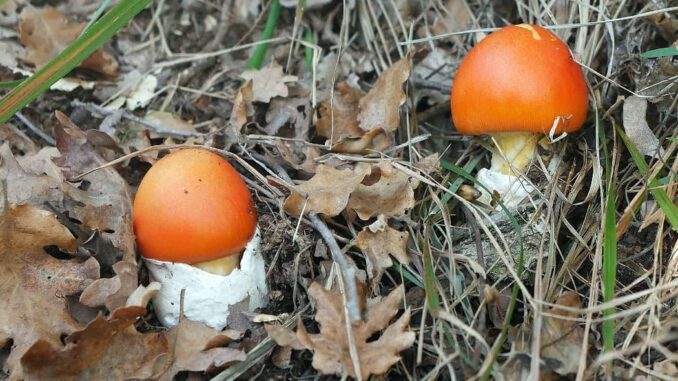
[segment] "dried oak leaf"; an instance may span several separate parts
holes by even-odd
[[[115,247],[122,251],[123,259],[131,263],[136,263],[135,254],[135,242],[132,225],[132,206],[131,195],[127,183],[118,173],[115,169],[109,167],[95,171],[82,178],[90,184],[86,191],[72,186],[68,188],[68,197],[79,205],[71,206],[73,217],[77,218],[87,228],[101,231],[103,236],[111,241]],[[87,135],[76,126],[66,115],[58,111],[55,114],[58,121],[54,129],[57,146],[61,156],[53,160],[62,170],[65,176],[70,179],[87,171],[98,167],[106,163],[88,140]]]
[[[360,101],[360,112],[357,117],[360,128],[366,131],[371,131],[377,129],[381,129],[389,134],[396,130],[400,124],[400,106],[405,103],[406,96],[402,88],[403,83],[408,79],[411,69],[411,65],[408,56],[395,63],[381,74],[371,90]]]
[[[415,205],[414,190],[419,184],[407,174],[395,168],[389,162],[385,161],[380,163],[372,169],[372,174],[379,173],[380,175],[379,179],[376,183],[369,185],[360,184],[353,192],[350,197],[347,208],[356,212],[362,220],[366,220],[381,214],[387,217],[400,216]]]
[[[409,239],[409,233],[406,231],[399,231],[388,226],[384,230],[375,232],[370,231],[369,227],[365,227],[358,235],[355,241],[355,245],[359,248],[363,250],[366,255],[367,271],[370,276],[373,285],[377,284],[386,269],[390,268],[393,264],[391,256],[395,257],[402,263],[409,263],[410,260],[407,254],[407,243]]]
[[[411,310],[407,309],[393,324],[388,325],[398,311],[405,288],[400,286],[379,302],[367,308],[366,319],[351,324],[360,363],[360,374],[365,380],[371,375],[380,375],[385,373],[400,360],[399,353],[413,345],[416,335],[408,330]],[[298,325],[297,334],[300,342],[314,352],[312,366],[325,374],[347,374],[352,377],[356,376],[354,366],[350,356],[341,293],[326,290],[317,283],[313,283],[308,290],[309,295],[315,300],[317,310],[315,319],[320,325],[320,334],[308,334],[302,325]],[[372,336],[378,332],[382,332],[378,339],[373,340]]]
[[[72,23],[59,11],[51,6],[40,9],[27,5],[21,12],[19,26],[20,42],[28,48],[28,53],[24,58],[24,60],[40,68],[60,53],[72,42],[78,37],[87,23]],[[82,62],[79,67],[98,72],[112,78],[117,75],[119,66],[113,56],[99,49]]]
[[[318,109],[318,120],[316,126],[317,134],[330,139],[332,150],[336,152],[355,153],[364,154],[376,151],[382,151],[391,145],[393,139],[382,129],[376,129],[366,132],[360,128],[358,120],[360,101],[365,95],[363,91],[352,87],[345,83],[341,83],[337,86],[333,99],[323,102]]]
[[[66,296],[79,293],[91,282],[99,277],[99,266],[95,259],[91,258],[84,262],[73,259],[62,260],[54,258],[43,249],[47,246],[54,246],[66,251],[73,251],[75,247],[75,239],[67,229],[59,223],[53,214],[28,205],[11,206],[0,214],[0,288],[0,347],[4,347],[9,340],[13,340],[13,347],[5,364],[12,380],[22,379],[23,375],[19,360],[35,341],[39,340],[51,345],[60,345],[61,336],[75,331],[81,327],[67,312]]]
[[[241,76],[243,79],[252,81],[252,100],[258,102],[269,103],[273,97],[287,97],[289,92],[287,83],[296,81],[298,77],[290,75],[285,75],[282,66],[273,61],[271,64],[258,70],[249,70],[242,73]]]
[[[354,169],[348,168],[339,170],[326,165],[319,165],[314,176],[310,180],[295,187],[295,189],[285,201],[284,206],[285,211],[289,214],[298,216],[304,213],[312,212],[321,213],[329,217],[336,216],[344,210],[349,200],[350,195],[370,172],[370,165],[360,162]]]
[[[168,368],[169,350],[168,342],[163,333],[140,334],[134,327],[134,322],[146,313],[146,307],[132,306],[115,310],[107,320],[101,314],[85,328],[66,337],[64,343],[39,340],[25,353],[21,360],[26,381],[37,380],[83,381],[88,380],[113,381],[133,379],[147,379],[156,377]]]
[[[177,373],[183,371],[202,372],[210,369],[222,367],[229,363],[244,361],[246,355],[242,350],[226,347],[230,342],[241,338],[242,333],[231,330],[219,331],[204,324],[186,319],[182,319],[179,324],[175,326],[165,333],[165,337],[174,350],[171,367],[157,380],[162,381],[171,381]]]

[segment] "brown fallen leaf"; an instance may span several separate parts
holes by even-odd
[[[163,127],[164,131],[161,133],[150,131],[150,137],[152,139],[165,136],[169,133],[197,134],[195,127],[189,122],[180,118],[176,115],[168,112],[158,111],[149,111],[146,116],[145,119],[150,122]]]
[[[320,156],[320,151],[318,148],[297,142],[293,141],[276,140],[274,144],[278,150],[281,159],[298,171],[302,171],[308,174],[314,174],[318,165],[318,163],[314,161]]]
[[[15,126],[11,124],[0,124],[0,141],[9,143],[10,147],[17,149],[25,154],[31,154],[35,153],[38,149],[37,145],[33,142],[31,138]]]
[[[110,311],[125,306],[130,295],[134,292],[137,287],[137,266],[131,262],[125,261],[119,261],[112,266],[116,274],[113,278],[104,278],[96,280],[84,290],[80,297],[80,302],[86,306],[91,307],[105,306]]]
[[[245,81],[252,80],[252,101],[257,102],[269,103],[273,97],[287,97],[289,92],[287,83],[294,82],[297,80],[297,76],[287,75],[284,74],[282,66],[273,61],[271,64],[258,70],[249,70],[242,73],[241,76]]]
[[[319,135],[330,139],[331,149],[336,152],[354,153],[363,154],[382,151],[392,145],[393,138],[380,127],[367,132],[360,128],[358,121],[360,110],[360,100],[366,95],[363,91],[352,87],[345,83],[341,83],[337,86],[333,99],[323,102],[318,109],[318,120],[316,126],[316,130]]]
[[[240,349],[226,347],[230,342],[241,338],[242,333],[231,330],[219,331],[203,324],[186,319],[182,319],[179,324],[170,329],[164,335],[174,352],[172,356],[172,366],[157,379],[161,381],[171,381],[178,372],[184,371],[201,372],[215,368],[220,368],[230,363],[243,361],[247,355]]]
[[[315,176],[308,181],[297,186],[295,191],[285,200],[284,208],[287,213],[293,215],[298,216],[304,213],[312,212],[321,213],[329,217],[337,215],[343,211],[349,200],[349,196],[370,172],[370,166],[365,163],[359,163],[354,169],[348,168],[339,170],[326,165],[318,165]]]
[[[40,68],[60,53],[72,42],[77,38],[87,23],[71,23],[57,8],[49,7],[39,9],[32,6],[25,6],[21,12],[19,26],[20,42],[28,48],[28,53],[23,59],[39,68]],[[119,66],[116,60],[109,54],[99,49],[81,63],[79,67],[98,72],[112,78],[117,75]]]
[[[444,17],[436,19],[431,28],[431,32],[437,35],[445,33],[455,32],[468,29],[473,20],[474,16],[469,7],[466,0],[447,0],[443,8]],[[461,42],[460,36],[453,36],[447,39]]]
[[[278,345],[282,347],[289,347],[296,350],[301,350],[308,349],[299,340],[296,334],[281,325],[265,324],[264,326],[270,338]]]
[[[13,340],[13,346],[5,365],[12,380],[19,380],[24,376],[19,360],[37,339],[49,345],[61,345],[61,336],[75,332],[81,326],[68,314],[65,296],[80,293],[88,284],[99,277],[99,266],[95,259],[91,258],[83,262],[75,259],[59,260],[45,252],[44,247],[55,246],[62,250],[71,251],[75,250],[75,239],[67,229],[59,223],[53,214],[28,205],[11,206],[0,214],[0,288],[0,347],[4,347],[9,340]]]
[[[340,152],[360,154],[368,154],[377,152],[381,152],[392,145],[393,138],[380,129],[374,129],[376,130],[369,131],[360,137],[356,138],[346,137],[342,137],[340,141],[335,144],[332,149],[333,151]]]
[[[357,117],[360,128],[366,131],[371,131],[377,129],[381,129],[390,135],[394,131],[400,126],[400,108],[405,102],[406,96],[402,88],[404,83],[409,77],[411,66],[409,57],[405,57],[394,64],[381,74],[371,90],[360,101],[360,112]]]
[[[70,208],[73,217],[77,218],[88,229],[101,231],[104,238],[109,239],[115,247],[122,251],[123,260],[136,264],[135,240],[132,227],[132,206],[131,195],[127,183],[114,168],[109,167],[95,171],[82,178],[90,184],[87,190],[82,190],[74,186],[68,187],[67,192],[70,199],[77,203]],[[55,136],[58,148],[61,156],[52,161],[62,169],[64,174],[68,179],[105,164],[87,137],[66,115],[58,111],[55,114],[59,123],[55,126]]]
[[[364,131],[360,129],[357,119],[359,112],[359,100],[366,95],[362,90],[354,88],[345,82],[337,84],[333,99],[322,102],[318,109],[318,118],[316,128],[318,135],[330,139],[333,146],[339,142],[345,137],[358,138],[364,134]]]
[[[369,185],[360,184],[350,196],[347,208],[356,212],[363,221],[381,214],[387,217],[400,216],[404,214],[415,205],[414,190],[417,187],[418,183],[408,175],[392,166],[389,162],[384,161],[376,165],[372,169],[372,174],[379,173],[380,175],[379,179],[376,183]]]
[[[146,313],[146,307],[134,306],[116,309],[107,320],[101,314],[85,328],[71,334],[64,339],[64,344],[39,340],[26,352],[21,361],[26,381],[37,380],[84,381],[88,380],[113,381],[132,379],[149,379],[157,376],[168,368],[169,354],[168,341],[163,333],[140,334],[133,326],[134,322]]]
[[[401,285],[379,302],[367,308],[365,321],[352,322],[352,329],[360,363],[360,372],[363,379],[367,379],[372,375],[380,375],[385,373],[400,360],[400,352],[412,346],[415,339],[415,333],[408,330],[411,310],[407,309],[394,323],[389,324],[399,310],[405,289]],[[314,352],[312,366],[325,374],[347,374],[352,377],[356,377],[354,365],[350,357],[341,293],[326,290],[317,283],[313,283],[308,290],[309,295],[315,300],[317,310],[315,319],[320,325],[320,334],[308,334],[302,324],[298,324],[297,333],[299,341]],[[375,341],[372,337],[377,331],[382,333]]]
[[[409,233],[406,231],[399,231],[388,226],[384,230],[375,232],[370,231],[369,227],[365,227],[358,235],[355,241],[355,245],[359,248],[362,249],[366,256],[367,272],[372,280],[373,286],[378,284],[385,270],[393,266],[392,256],[402,263],[406,264],[410,262],[407,252],[407,243],[409,239]]]
[[[254,115],[254,109],[252,104],[253,98],[253,82],[249,79],[239,89],[233,102],[233,108],[230,117],[230,124],[233,129],[239,133],[248,121],[250,117]]]
[[[566,375],[576,373],[578,368],[584,339],[584,330],[576,321],[572,320],[577,314],[557,307],[547,309],[548,316],[544,316],[540,333],[541,357],[544,361],[545,365],[541,367],[540,372],[544,378],[551,373]],[[520,355],[530,353],[532,346],[533,328],[523,325],[516,335],[515,345],[515,353],[503,367],[517,376],[508,379],[521,380],[519,375],[524,373],[525,366],[529,368],[530,364],[520,360]],[[566,292],[555,301],[557,306],[576,308],[581,308],[581,300],[576,292]]]
[[[63,196],[62,180],[57,177],[51,176],[41,171],[33,171],[29,168],[25,168],[12,153],[8,143],[6,142],[0,146],[0,178],[6,179],[8,188],[7,196],[9,203],[18,204],[25,204],[40,205],[47,203],[61,204],[63,200]]]

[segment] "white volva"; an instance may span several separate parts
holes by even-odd
[[[230,307],[246,300],[249,311],[265,306],[268,299],[268,292],[265,280],[265,263],[260,248],[260,233],[258,228],[253,237],[246,247],[240,262],[240,267],[233,270],[229,275],[223,276],[210,273],[188,264],[177,263],[145,259],[146,264],[150,272],[152,280],[159,282],[163,286],[153,300],[153,304],[157,315],[162,324],[168,327],[178,324],[179,319],[181,290],[185,288],[184,305],[184,315],[187,319],[204,323],[209,326],[219,329],[226,327],[230,313]]]

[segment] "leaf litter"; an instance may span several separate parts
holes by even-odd
[[[225,376],[285,378],[327,375],[395,378],[470,378],[489,368],[495,378],[522,379],[538,370],[542,379],[600,378],[608,369],[616,378],[640,380],[675,377],[674,344],[676,237],[636,168],[609,126],[623,126],[651,166],[653,175],[670,198],[676,195],[675,58],[648,59],[638,54],[676,44],[676,17],[661,3],[590,4],[618,18],[600,31],[574,2],[494,3],[489,7],[463,0],[436,2],[307,2],[305,10],[285,0],[275,36],[292,36],[271,41],[263,69],[246,70],[249,53],[241,44],[256,43],[270,6],[262,1],[200,2],[171,0],[154,3],[61,84],[24,110],[43,132],[56,138],[58,147],[46,147],[20,119],[0,127],[0,176],[7,184],[3,225],[20,209],[48,219],[52,228],[11,233],[31,236],[23,255],[41,266],[21,268],[23,280],[0,284],[20,293],[0,300],[4,368],[12,379],[208,379],[226,367]],[[248,332],[217,331],[187,320],[169,331],[159,326],[148,300],[157,289],[137,260],[130,220],[132,195],[148,165],[164,154],[151,145],[198,144],[230,150],[248,163],[256,173],[241,170],[257,199],[271,291],[269,307],[247,322]],[[589,120],[584,130],[552,144],[526,175],[539,189],[507,217],[477,202],[470,177],[486,162],[486,139],[457,136],[449,116],[449,88],[462,57],[495,26],[523,22],[578,25],[554,31],[568,42],[576,60],[586,66],[598,120]],[[0,3],[0,82],[18,79],[45,64],[78,35],[100,3],[87,0],[49,2],[54,8],[10,0]],[[609,367],[599,366],[611,357],[600,350],[599,272],[603,188],[589,185],[604,177],[602,144],[607,145],[617,185],[619,271],[617,313],[616,357]],[[360,319],[345,322],[352,296],[329,242],[318,239],[317,223],[326,224],[350,270],[369,286],[357,285]],[[520,278],[519,308],[507,326],[514,272],[521,241],[527,254],[547,253]],[[5,303],[21,305],[19,297],[51,309],[54,322],[32,310],[10,311]],[[60,281],[40,277],[72,273],[81,267],[85,273]],[[539,168],[551,160],[558,169],[547,176]],[[499,348],[495,339],[509,326],[507,343]],[[80,179],[81,174],[115,159],[121,159]],[[19,266],[3,257],[1,273]],[[599,141],[593,125],[606,132],[607,140]],[[260,323],[273,319],[298,329]],[[149,150],[140,156],[120,157],[141,149]],[[273,352],[267,335],[281,344]],[[4,238],[3,251],[14,242]],[[16,340],[13,332],[29,332]],[[495,366],[485,368],[495,354]]]

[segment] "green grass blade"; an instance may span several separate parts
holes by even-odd
[[[617,127],[617,132],[625,144],[635,164],[642,176],[648,179],[648,189],[664,213],[667,219],[672,226],[673,230],[678,231],[678,208],[661,186],[660,182],[655,177],[649,178],[651,174],[647,164],[641,153],[640,153],[635,145],[624,132],[620,127]]]
[[[516,308],[518,295],[520,290],[518,284],[514,283],[511,297],[505,318],[502,326],[502,330],[498,338],[493,351],[489,354],[492,363],[494,363],[502,346],[507,338],[511,320]],[[516,261],[517,273],[520,277],[524,270],[524,239],[522,235],[522,229],[519,223],[502,202],[498,200],[498,205],[507,216],[513,228],[516,232],[519,240],[519,252]],[[480,183],[468,172],[446,161],[440,160],[441,167],[450,171],[482,188],[491,194],[492,193],[487,187]],[[481,376],[481,380],[485,381],[489,379],[493,367],[491,364]]]
[[[17,112],[35,99],[57,81],[66,75],[99,48],[151,2],[148,0],[123,0],[115,7],[94,24],[62,52],[34,74],[16,87],[0,101],[0,123],[4,123]]]
[[[24,80],[20,80],[5,82],[0,82],[0,88],[14,88],[20,85]]]
[[[305,54],[305,67],[307,71],[311,71],[313,67],[313,48],[307,46],[304,50]],[[304,40],[309,43],[314,43],[313,38],[313,34],[310,29],[306,29],[304,36]]]
[[[469,175],[475,168],[478,164],[482,158],[479,154],[469,161],[463,168],[464,169],[458,167],[450,162],[445,160],[440,159],[440,165],[445,169],[456,174],[461,177],[451,183],[450,187],[448,189],[449,193],[445,193],[441,198],[443,203],[447,203],[453,197],[450,193],[456,193],[459,188],[463,183],[464,179],[468,180],[468,178],[464,176],[461,176],[459,170]],[[471,181],[475,181],[475,179]]]
[[[603,258],[603,298],[604,302],[608,302],[614,299],[615,293],[617,265],[617,247],[616,224],[616,192],[614,179],[612,173],[612,166],[605,136],[605,129],[601,128],[599,137],[605,158],[606,196],[604,223]],[[609,352],[614,350],[615,322],[612,318],[603,321],[602,328],[603,347],[604,351]],[[603,314],[606,318],[614,313],[614,308],[610,308],[603,311]]]
[[[424,229],[423,250],[424,282],[424,287],[429,309],[434,312],[440,309],[440,299],[436,285],[435,271],[433,267],[433,261],[429,242],[430,228],[427,224]]]
[[[271,7],[264,30],[260,37],[260,41],[271,39],[276,28],[280,16],[281,8],[279,0],[272,0]],[[247,67],[249,69],[260,69],[263,63],[268,47],[268,43],[264,43],[257,46],[254,51],[252,56],[249,61]]]
[[[678,47],[673,46],[671,47],[661,48],[648,51],[641,54],[642,57],[649,58],[657,58],[671,56],[678,55]]]

